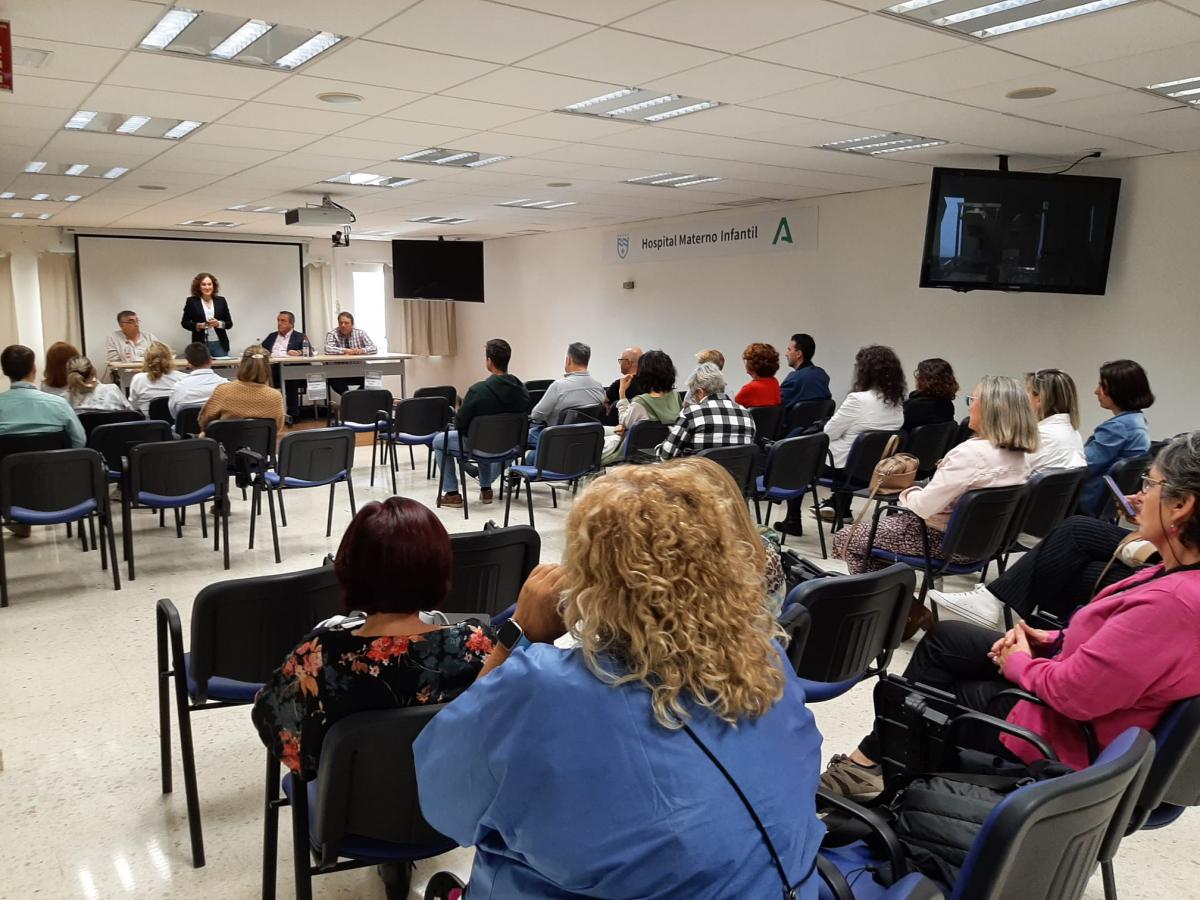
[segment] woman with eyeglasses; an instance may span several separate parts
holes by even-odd
[[[1024,623],[1005,633],[962,622],[941,622],[919,644],[904,674],[910,679],[955,694],[960,704],[999,715],[1042,736],[1063,762],[1079,770],[1091,763],[1080,723],[1090,723],[1101,749],[1128,727],[1154,728],[1174,703],[1200,694],[1200,527],[1200,435],[1199,431],[1176,437],[1161,451],[1138,493],[1140,534],[1158,551],[1162,561],[1108,587],[1073,616],[1068,627],[1060,631],[1037,630]],[[821,780],[825,788],[864,799],[882,789],[879,739],[872,733],[848,756],[836,755]],[[979,749],[1028,762],[1038,758],[1033,746],[1006,735]],[[1039,697],[1046,706],[996,696],[1012,684]]]
[[[1030,474],[1046,469],[1069,469],[1082,467],[1087,464],[1082,437],[1079,432],[1079,411],[1076,387],[1070,375],[1058,369],[1044,369],[1026,374],[1026,388],[1031,406],[1038,421],[1039,449],[1029,455]]]
[[[1080,494],[1080,512],[1098,516],[1109,502],[1103,477],[1116,461],[1148,453],[1151,443],[1146,418],[1143,411],[1153,405],[1155,399],[1144,368],[1135,361],[1125,359],[1105,363],[1100,369],[1099,380],[1094,392],[1101,407],[1113,415],[1097,427],[1085,445],[1088,475]]]

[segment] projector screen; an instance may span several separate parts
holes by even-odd
[[[295,312],[297,329],[304,330],[304,306],[301,244],[293,242],[234,241],[214,239],[76,235],[76,245],[79,275],[79,290],[84,347],[80,349],[102,370],[106,337],[117,328],[116,314],[126,308],[138,313],[142,329],[169,345],[180,356],[191,335],[179,325],[193,277],[202,271],[214,274],[229,305],[233,326],[228,333],[232,356],[276,330],[276,314],[282,309]],[[323,345],[324,336],[309,336],[315,347]],[[47,344],[59,338],[46,334]]]

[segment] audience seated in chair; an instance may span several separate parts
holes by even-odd
[[[953,693],[961,704],[980,711],[989,710],[1042,736],[1063,762],[1079,770],[1091,763],[1081,723],[1090,723],[1101,749],[1128,727],[1154,728],[1172,704],[1200,693],[1200,549],[1200,431],[1173,439],[1159,455],[1145,482],[1140,517],[1142,535],[1160,552],[1163,561],[1108,587],[1075,615],[1063,631],[1042,631],[1023,623],[1005,634],[966,623],[942,622],[919,643],[905,674],[911,680]],[[822,786],[836,793],[865,798],[881,790],[878,739],[869,735],[850,756],[836,755],[822,778]],[[1007,758],[1030,762],[1033,748],[1023,741],[1004,736],[983,749]],[[1044,705],[996,695],[1013,685],[1037,696]]]
[[[752,343],[746,347],[742,357],[746,373],[753,379],[742,387],[735,396],[735,401],[746,408],[778,406],[781,404],[781,390],[775,374],[779,369],[779,354],[772,345],[763,343]]]
[[[525,461],[532,465],[541,429],[557,424],[562,413],[570,409],[603,406],[606,400],[605,388],[587,372],[591,354],[590,346],[580,342],[573,342],[568,346],[564,364],[565,375],[551,383],[540,401],[534,406],[530,415],[529,451]]]
[[[183,373],[175,370],[174,352],[167,344],[154,340],[147,348],[142,358],[142,371],[135,374],[131,379],[129,391],[129,400],[132,407],[144,416],[149,416],[150,405],[152,401],[160,397],[169,398],[177,384],[185,377]]]
[[[100,384],[94,365],[87,357],[79,356],[67,363],[67,385],[65,398],[76,411],[129,411],[131,407],[121,387],[115,384]]]
[[[1030,454],[1028,460],[1031,474],[1046,469],[1071,469],[1083,467],[1087,464],[1082,437],[1079,432],[1079,410],[1076,386],[1070,375],[1057,369],[1044,369],[1026,374],[1026,387],[1035,416],[1038,420],[1039,448]]]
[[[634,346],[623,350],[618,360],[621,375],[605,389],[605,405],[607,412],[605,424],[612,425],[618,424],[619,419],[617,407],[621,396],[631,401],[644,390],[638,377],[639,371],[639,361],[643,354],[642,348]]]
[[[754,419],[749,412],[726,395],[726,384],[723,374],[713,363],[701,363],[688,379],[689,394],[696,399],[685,407],[656,453],[662,459],[691,454],[703,449],[730,445],[753,444],[755,437]]]
[[[528,409],[528,391],[519,379],[507,373],[511,357],[511,348],[506,340],[493,339],[487,342],[485,350],[485,366],[489,374],[488,379],[476,383],[467,391],[455,418],[456,429],[434,438],[433,445],[436,463],[443,472],[445,491],[439,498],[439,506],[462,507],[463,501],[458,489],[456,466],[447,466],[444,457],[444,450],[458,451],[461,447],[462,437],[468,434],[471,420],[477,416],[511,413],[525,413]],[[481,504],[493,502],[492,485],[500,473],[500,466],[482,463],[478,468]]]
[[[202,429],[214,420],[255,418],[270,419],[275,422],[277,434],[282,432],[284,424],[284,402],[280,392],[271,386],[271,372],[267,351],[260,345],[254,344],[244,350],[237,370],[236,379],[218,384],[200,412],[199,424]]]
[[[643,354],[638,361],[636,380],[641,384],[641,392],[631,397],[626,392],[634,377],[627,373],[619,382],[619,399],[615,402],[619,418],[613,434],[606,439],[602,465],[610,465],[623,459],[623,445],[629,429],[639,421],[651,421],[673,426],[682,411],[680,401],[675,389],[676,371],[672,359],[663,350],[650,350]]]
[[[71,448],[84,447],[86,436],[77,415],[66,400],[53,394],[38,390],[36,362],[33,351],[22,345],[11,345],[5,348],[0,358],[3,374],[11,380],[10,390],[0,394],[0,435],[62,432],[66,434]]]
[[[725,358],[723,354],[720,350],[713,348],[698,351],[695,355],[695,359],[697,366],[709,363],[715,365],[718,370],[723,371],[725,363]],[[690,391],[687,391],[682,398],[682,402],[685,406],[690,404],[696,402],[696,398],[692,395]]]
[[[450,538],[433,511],[413,499],[395,497],[366,505],[346,529],[335,558],[335,571],[341,588],[346,618],[329,620],[305,638],[258,693],[251,716],[264,744],[289,770],[315,778],[324,734],[340,718],[362,711],[447,702],[472,684],[494,646],[491,626],[467,624],[441,627],[421,620],[419,611],[436,609],[449,593],[453,562]]]
[[[907,433],[920,426],[955,421],[954,403],[959,387],[951,364],[942,358],[929,358],[919,362],[914,373],[915,389],[903,403],[903,430]]]
[[[80,355],[79,350],[67,342],[57,341],[47,349],[43,374],[43,379],[40,386],[40,390],[65,398],[67,391],[67,366],[70,361]]]
[[[1087,459],[1088,477],[1081,490],[1080,511],[1089,515],[1099,515],[1107,501],[1107,491],[1102,478],[1116,461],[1148,453],[1150,446],[1148,426],[1143,411],[1153,405],[1155,398],[1143,367],[1135,361],[1124,359],[1106,363],[1101,367],[1098,384],[1094,392],[1101,407],[1112,413],[1111,417],[1098,426],[1086,443],[1084,450]]]
[[[688,459],[657,466],[625,466],[597,480],[576,500],[568,519],[563,564],[535,568],[478,681],[430,722],[414,745],[422,811],[431,825],[464,845],[476,844],[472,881],[489,897],[612,897],[761,898],[785,893],[781,878],[805,897],[815,896],[814,857],[824,831],[813,810],[821,738],[776,640],[783,634],[763,604],[763,551],[739,492],[727,472],[708,460]],[[720,761],[763,823],[782,863],[782,876],[734,789],[707,752]],[[579,646],[562,650],[550,643],[569,629]]]
[[[781,399],[783,404],[790,407],[800,402],[815,400],[829,400],[832,396],[829,387],[829,376],[825,370],[815,365],[812,361],[815,351],[815,342],[811,335],[803,333],[792,334],[785,353],[787,364],[792,370],[784,380],[781,386]]]
[[[226,379],[216,374],[212,368],[212,358],[205,344],[194,341],[185,348],[184,356],[191,369],[173,388],[168,405],[169,412],[173,418],[178,419],[180,410],[189,407],[203,407],[218,386],[226,383]]]

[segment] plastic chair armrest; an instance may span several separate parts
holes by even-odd
[[[1032,703],[1047,708],[1052,708],[1046,701],[1034,694],[1019,688],[1008,688],[1000,692],[989,701],[988,708],[989,713],[996,701],[1003,697],[1012,697],[1018,700]],[[1090,722],[1077,722],[1083,734],[1088,752],[1089,761],[1093,762],[1098,758],[1101,749],[1093,727]]]
[[[895,833],[883,817],[878,813],[844,797],[830,792],[822,788],[817,789],[817,807],[831,807],[840,811],[865,824],[882,845],[886,852],[893,876],[904,871],[904,849]]]

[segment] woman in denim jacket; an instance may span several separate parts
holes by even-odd
[[[1143,411],[1154,403],[1155,397],[1151,390],[1145,370],[1135,361],[1124,359],[1106,363],[1100,368],[1099,382],[1094,392],[1101,407],[1112,412],[1112,417],[1097,427],[1085,446],[1088,475],[1081,492],[1080,511],[1090,515],[1099,515],[1109,501],[1103,478],[1113,464],[1120,460],[1148,453],[1150,445],[1148,426]]]

